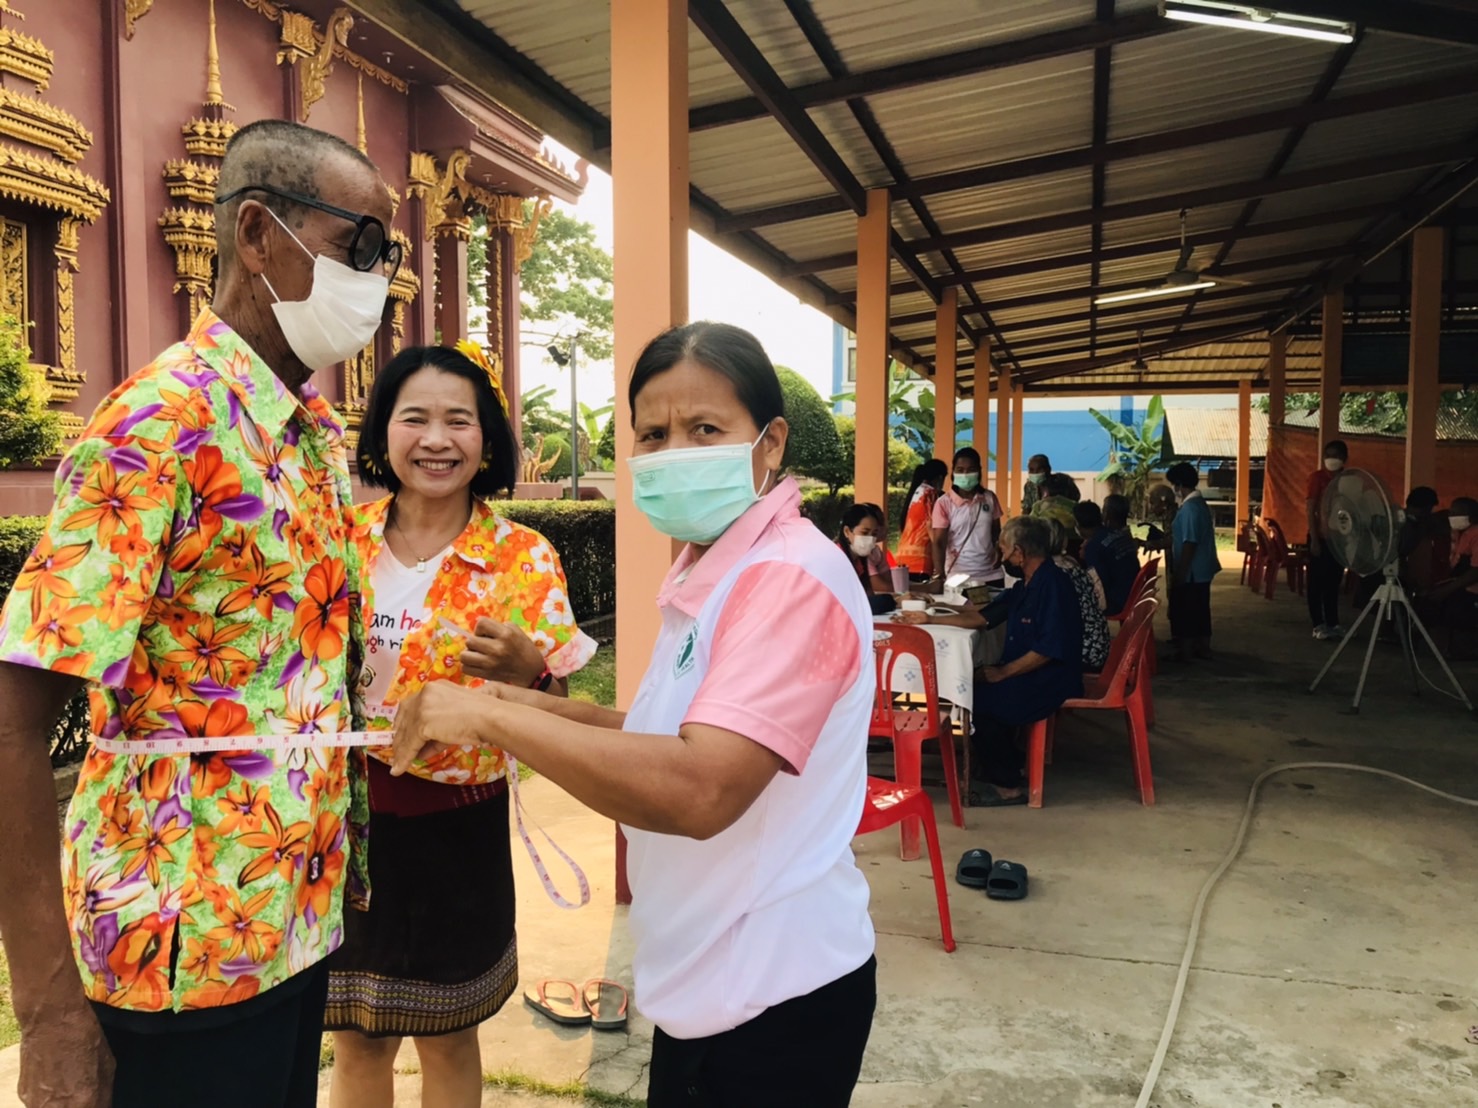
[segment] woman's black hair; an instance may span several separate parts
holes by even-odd
[[[785,414],[782,390],[772,362],[755,336],[741,328],[723,323],[699,321],[670,329],[650,341],[637,358],[629,383],[628,398],[634,416],[637,397],[651,380],[685,360],[691,360],[726,377],[757,428],[762,429]]]
[[[978,451],[972,447],[961,447],[953,455],[952,463],[957,464],[962,459],[973,460],[978,468],[983,472],[983,466],[981,457]]]
[[[1169,468],[1165,475],[1167,482],[1173,487],[1193,489],[1199,485],[1199,474],[1196,467],[1187,462],[1179,462]]]
[[[936,489],[941,489],[950,472],[950,467],[940,459],[930,459],[916,467],[908,494],[903,502],[906,512],[907,506],[911,505],[919,487],[927,481]]]
[[[1046,479],[1045,486],[1050,496],[1061,497],[1076,500],[1076,484],[1067,473],[1053,471]]]
[[[1101,510],[1097,504],[1091,501],[1081,501],[1074,505],[1074,518],[1079,526],[1091,528],[1100,528],[1103,524],[1103,518]]]
[[[388,455],[387,427],[404,382],[425,367],[467,380],[473,385],[477,415],[482,435],[482,460],[469,488],[474,496],[487,499],[513,488],[518,476],[522,456],[508,418],[485,371],[460,351],[444,346],[406,347],[377,373],[363,418],[356,456],[361,482],[367,486],[386,489],[393,494],[400,492],[401,482],[392,469]]]
[[[882,510],[877,504],[859,502],[854,504],[843,512],[837,537],[838,543],[846,541],[844,533],[846,529],[855,529],[864,519],[871,518],[875,520],[880,528],[886,526],[884,515]]]

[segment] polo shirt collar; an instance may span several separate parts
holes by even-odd
[[[296,418],[301,426],[318,428],[331,445],[341,442],[345,433],[332,408],[310,381],[303,385],[300,394],[294,395],[237,332],[207,306],[197,317],[185,341],[197,359],[220,376],[232,392],[234,400],[271,439],[280,439],[288,423]]]
[[[716,586],[745,553],[751,550],[773,524],[799,516],[801,498],[800,489],[793,478],[785,478],[769,493],[749,508],[700,558],[696,558],[693,545],[687,546],[667,574],[658,596],[659,607],[674,607],[695,619]]]

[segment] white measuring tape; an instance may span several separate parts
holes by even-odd
[[[286,733],[207,737],[188,736],[126,740],[111,739],[94,736],[92,740],[98,749],[114,755],[166,757],[223,752],[251,752],[350,747],[387,746],[389,731],[346,731],[334,733]],[[592,895],[588,879],[576,862],[535,822],[534,827],[574,874],[579,888],[578,903],[560,894],[525,826],[525,811],[519,794],[519,767],[516,759],[505,753],[508,781],[512,796],[516,827],[546,893],[558,907],[574,910],[589,904]],[[376,711],[393,713],[393,708],[384,705]]]

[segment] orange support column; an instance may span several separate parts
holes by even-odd
[[[890,202],[887,190],[868,190],[866,212],[858,217],[858,270],[856,336],[856,415],[854,493],[857,501],[886,504],[887,473],[888,409],[890,352],[888,339],[890,282]]]
[[[954,288],[946,289],[936,312],[935,361],[935,410],[934,457],[950,460],[956,448],[956,396],[957,345],[956,340],[957,312],[957,300]]]
[[[1012,420],[1010,480],[1011,514],[1019,514],[1021,510],[1022,488],[1024,481],[1023,450],[1024,426],[1024,389],[1018,386],[1014,391],[1012,402]]]
[[[1416,486],[1436,486],[1436,420],[1440,399],[1439,362],[1444,235],[1443,228],[1428,226],[1415,231],[1412,241],[1412,272],[1405,470],[1407,493]]]
[[[1010,366],[1004,363],[999,367],[996,392],[996,494],[1004,512],[1011,514],[1011,477],[1010,472],[1011,450],[1011,405],[1012,395]]]
[[[974,368],[973,431],[973,445],[982,460],[982,484],[986,483],[990,467],[990,369],[990,337],[983,334],[976,349]]]
[[[1238,394],[1238,430],[1236,471],[1234,528],[1239,528],[1250,515],[1250,484],[1251,382],[1249,378],[1239,381]]]
[[[1270,427],[1282,426],[1286,411],[1286,364],[1287,336],[1286,332],[1277,332],[1269,335],[1269,358],[1268,362],[1269,384],[1269,395],[1268,423]]]
[[[1343,312],[1343,289],[1325,293],[1322,310],[1322,345],[1320,378],[1319,447],[1321,453],[1324,444],[1339,437],[1340,416]]]
[[[650,526],[633,505],[631,479],[624,461],[633,454],[632,416],[624,384],[641,349],[654,335],[687,319],[688,151],[687,7],[681,0],[624,0],[611,6],[612,165],[614,232],[614,359],[617,369],[615,424],[616,436],[617,702],[629,707],[644,673],[661,623],[655,599],[672,557],[672,543]],[[617,902],[629,903],[624,844],[617,831]]]

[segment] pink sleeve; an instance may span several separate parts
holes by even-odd
[[[867,570],[870,575],[887,577],[889,572],[886,552],[882,546],[877,546],[867,559]]]
[[[931,524],[934,529],[946,529],[950,526],[951,504],[947,495],[941,494],[936,500],[934,505]]]
[[[860,676],[861,644],[857,628],[837,598],[813,576],[790,562],[765,562],[743,571],[723,607],[711,644],[709,668],[688,711],[684,724],[702,724],[741,734],[784,759],[788,772],[801,773],[834,705]]]

